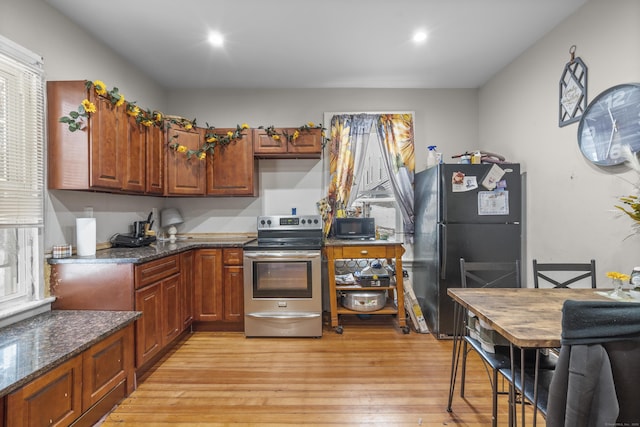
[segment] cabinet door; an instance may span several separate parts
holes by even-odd
[[[48,81],[47,86],[47,128],[48,136],[47,140],[48,174],[47,184],[49,189],[60,189],[87,190],[89,186],[89,141],[87,128],[70,133],[67,125],[58,121],[60,117],[68,115],[70,111],[75,110],[87,96],[87,92],[84,81]]]
[[[201,249],[196,252],[195,263],[195,295],[194,320],[201,321],[221,321],[223,318],[223,309],[224,299],[222,290],[223,278],[222,249]]]
[[[182,321],[180,309],[180,299],[181,292],[180,279],[180,275],[178,274],[161,281],[162,293],[162,311],[161,315],[162,319],[162,333],[163,337],[162,342],[163,347],[168,344],[182,332]]]
[[[245,131],[241,139],[234,140],[227,145],[216,147],[213,154],[207,152],[207,195],[233,196],[257,196],[257,162],[253,154],[252,132]],[[228,131],[234,131],[234,129],[216,129],[220,134],[224,134]]]
[[[236,323],[244,321],[244,312],[243,308],[244,304],[243,295],[243,266],[224,266],[224,310],[223,321]]]
[[[256,157],[279,158],[320,158],[322,153],[322,129],[317,129],[299,130],[296,128],[276,128],[275,131],[281,136],[278,139],[268,136],[264,129],[253,129],[254,145],[254,152]],[[298,136],[294,140],[293,136],[298,131]]]
[[[308,130],[300,130],[297,138],[289,140],[287,152],[295,157],[316,158],[320,158],[322,151],[322,129],[310,129]],[[292,136],[297,129],[289,129],[288,133]]]
[[[187,160],[185,153],[179,153],[174,150],[169,149],[167,155],[167,185],[166,187],[167,195],[204,195],[206,184],[206,161],[202,161],[194,156]],[[175,125],[167,130],[167,144],[172,144],[175,140],[181,145],[186,146],[188,150],[198,150],[202,144],[202,135],[201,130],[191,131],[187,131]]]
[[[156,126],[151,126],[146,129],[146,189],[146,193],[151,194],[157,194],[162,195],[164,192],[165,149],[164,130]]]
[[[49,426],[68,426],[82,414],[82,356],[79,355],[31,382],[8,396],[7,401],[7,426],[12,427]]]
[[[134,343],[133,324],[125,328],[115,333],[104,340],[93,346],[83,353],[83,408],[88,409],[106,395],[120,383],[126,380],[127,395],[134,390]]]
[[[278,157],[287,153],[287,145],[286,138],[283,134],[283,129],[279,128],[274,130],[281,136],[277,139],[270,137],[264,129],[253,129],[253,138],[254,152],[256,156],[264,156],[262,155]]]
[[[194,251],[188,251],[181,254],[181,296],[180,300],[181,304],[181,309],[182,327],[184,331],[189,328],[193,321],[194,305]]]
[[[146,188],[146,140],[147,130],[145,126],[136,122],[135,118],[128,115],[124,110],[119,113],[118,119],[126,121],[126,140],[123,148],[124,152],[123,161],[124,162],[123,179],[123,190],[130,192],[144,193]]]
[[[119,119],[119,115],[123,115],[124,107],[117,107],[108,100],[95,94],[92,89],[88,98],[96,105],[96,112],[91,115],[89,124],[90,134],[90,183],[91,187],[119,190],[123,189],[123,176],[124,164],[122,156],[125,151],[126,129],[126,120]]]
[[[161,290],[160,282],[135,291],[136,310],[142,312],[142,317],[136,320],[136,367],[140,367],[158,353],[162,347],[162,320],[161,315],[162,311]]]

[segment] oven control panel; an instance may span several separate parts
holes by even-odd
[[[257,225],[258,230],[307,230],[322,229],[322,220],[320,215],[284,215],[282,216],[275,215],[271,216],[258,216]]]

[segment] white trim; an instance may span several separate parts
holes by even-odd
[[[41,70],[43,67],[43,58],[39,55],[0,35],[0,53],[4,54],[18,61],[28,64]]]
[[[51,310],[51,305],[55,299],[54,297],[49,297],[43,299],[29,302],[1,311],[0,312],[0,328],[17,322],[25,319]]]

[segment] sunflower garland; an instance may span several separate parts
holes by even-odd
[[[293,142],[300,137],[301,132],[309,132],[313,129],[321,129],[321,134],[323,142],[323,148],[326,141],[326,133],[325,135],[326,128],[323,127],[322,124],[316,124],[313,122],[309,122],[299,127],[291,134],[286,130],[283,130],[281,133],[277,131],[275,127],[272,125],[266,127],[262,126],[259,126],[258,129],[263,129],[269,137],[275,140],[279,140],[283,137],[289,142]]]
[[[91,81],[87,80],[85,86],[87,90],[93,89],[97,95],[106,99],[117,108],[124,106],[127,115],[135,118],[135,122],[147,127],[156,126],[162,129],[169,129],[173,126],[178,126],[188,131],[196,127],[196,119],[189,120],[181,117],[166,117],[159,111],[140,108],[135,102],[127,101],[117,87],[108,90],[106,84],[100,80]],[[225,134],[219,134],[215,132],[215,127],[207,124],[204,143],[196,150],[191,150],[177,141],[178,135],[171,136],[168,142],[169,148],[179,153],[185,153],[187,160],[194,156],[201,160],[206,159],[208,153],[214,153],[216,146],[225,146],[243,137],[242,132],[249,129],[249,125],[245,123],[236,126],[235,130],[229,131]],[[85,119],[97,111],[97,107],[88,98],[83,100],[76,110],[70,111],[68,115],[59,118],[59,122],[67,124],[70,133],[86,128]],[[285,129],[280,134],[273,125],[265,127],[261,125],[257,128],[265,130],[268,136],[276,140],[284,138],[289,142],[293,142],[300,136],[301,132],[309,132],[313,129],[322,129],[322,148],[326,143],[325,129],[321,123],[317,125],[313,122],[309,122],[297,128],[291,135]]]

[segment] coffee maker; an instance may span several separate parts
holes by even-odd
[[[153,214],[151,211],[146,221],[135,221],[133,224],[133,232],[126,234],[115,234],[110,240],[112,247],[140,247],[147,246],[156,241],[155,233],[151,229],[154,222],[152,218]]]

